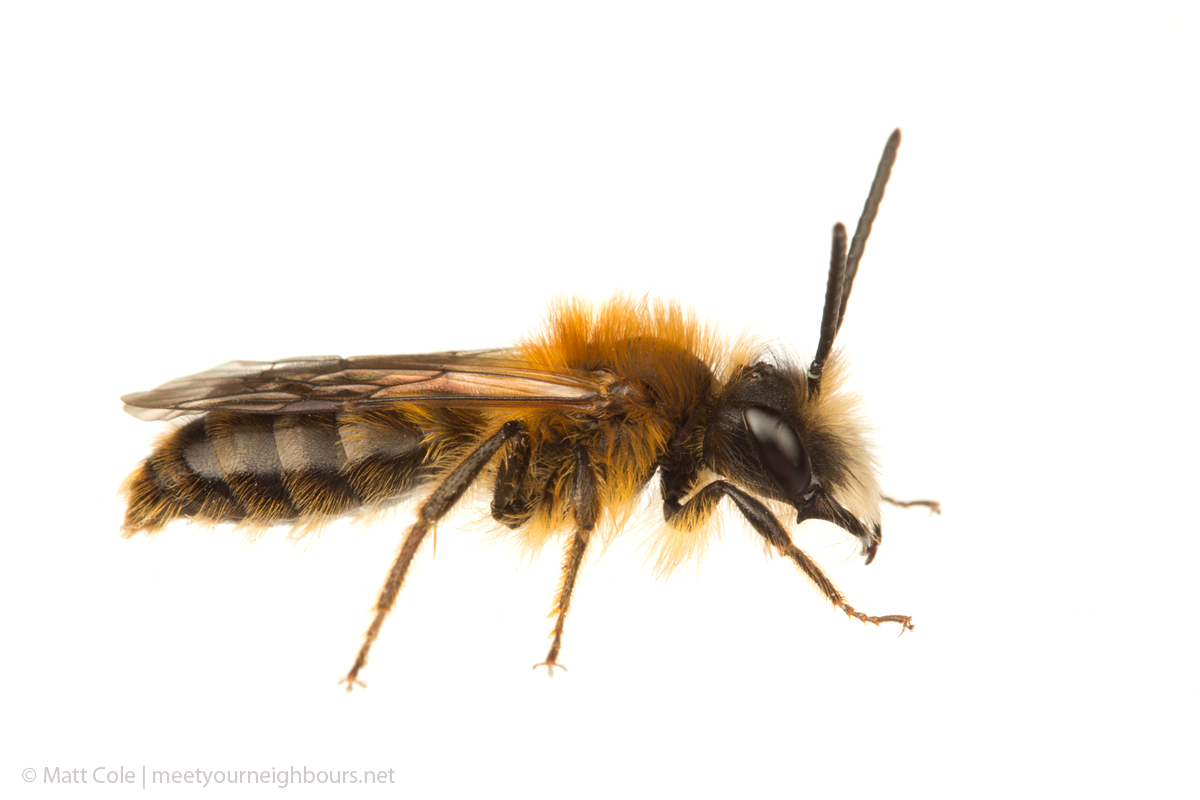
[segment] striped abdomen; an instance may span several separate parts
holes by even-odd
[[[284,523],[323,519],[402,498],[427,481],[437,465],[430,462],[428,439],[415,424],[398,413],[285,415],[210,413],[170,433],[124,484],[129,503],[124,526],[125,537],[141,531],[153,532],[177,517],[187,517],[209,522]]]

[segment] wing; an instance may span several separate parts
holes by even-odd
[[[370,356],[343,358],[332,356],[299,357],[273,362],[233,361],[198,374],[173,380],[153,390],[122,396],[126,411],[142,420],[163,420],[185,415],[216,411],[261,414],[305,414],[392,407],[405,403],[466,407],[557,407],[582,410],[595,409],[607,394],[611,375],[568,369],[546,369],[529,365],[516,350],[484,350],[413,355]]]

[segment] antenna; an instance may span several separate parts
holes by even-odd
[[[824,366],[845,316],[845,312],[855,276],[880,205],[896,158],[901,139],[901,132],[897,128],[888,139],[847,254],[845,226],[840,222],[834,227],[832,256],[819,342],[816,354],[807,374],[809,389],[815,393],[819,391],[820,381]]]

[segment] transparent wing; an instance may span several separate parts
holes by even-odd
[[[233,361],[198,374],[176,379],[155,389],[122,397],[127,412],[142,420],[162,420],[210,411],[270,414],[318,413],[383,408],[413,402],[438,406],[481,407],[558,407],[590,410],[605,396],[608,375],[567,369],[548,369],[528,365],[516,350],[483,350],[415,355],[364,356],[344,358],[333,356],[298,357],[273,362]]]

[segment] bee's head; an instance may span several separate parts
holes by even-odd
[[[858,537],[868,564],[874,557],[881,537],[880,518],[881,495],[874,462],[857,408],[856,398],[839,390],[844,371],[839,354],[833,351],[834,340],[844,319],[848,300],[900,143],[900,130],[895,130],[889,138],[853,237],[849,242],[842,222],[834,226],[830,266],[818,347],[808,370],[760,362],[743,368],[724,386],[705,437],[704,458],[709,467],[751,488],[762,496],[785,502],[797,510],[797,523],[812,519],[827,520]]]
[[[821,391],[814,390],[804,370],[761,362],[744,368],[726,385],[716,405],[705,438],[705,461],[712,469],[764,497],[784,502],[797,510],[797,523],[813,518],[831,522],[857,537],[870,564],[880,541],[880,492],[874,462],[854,396],[839,391],[840,359],[836,353],[826,365]]]

